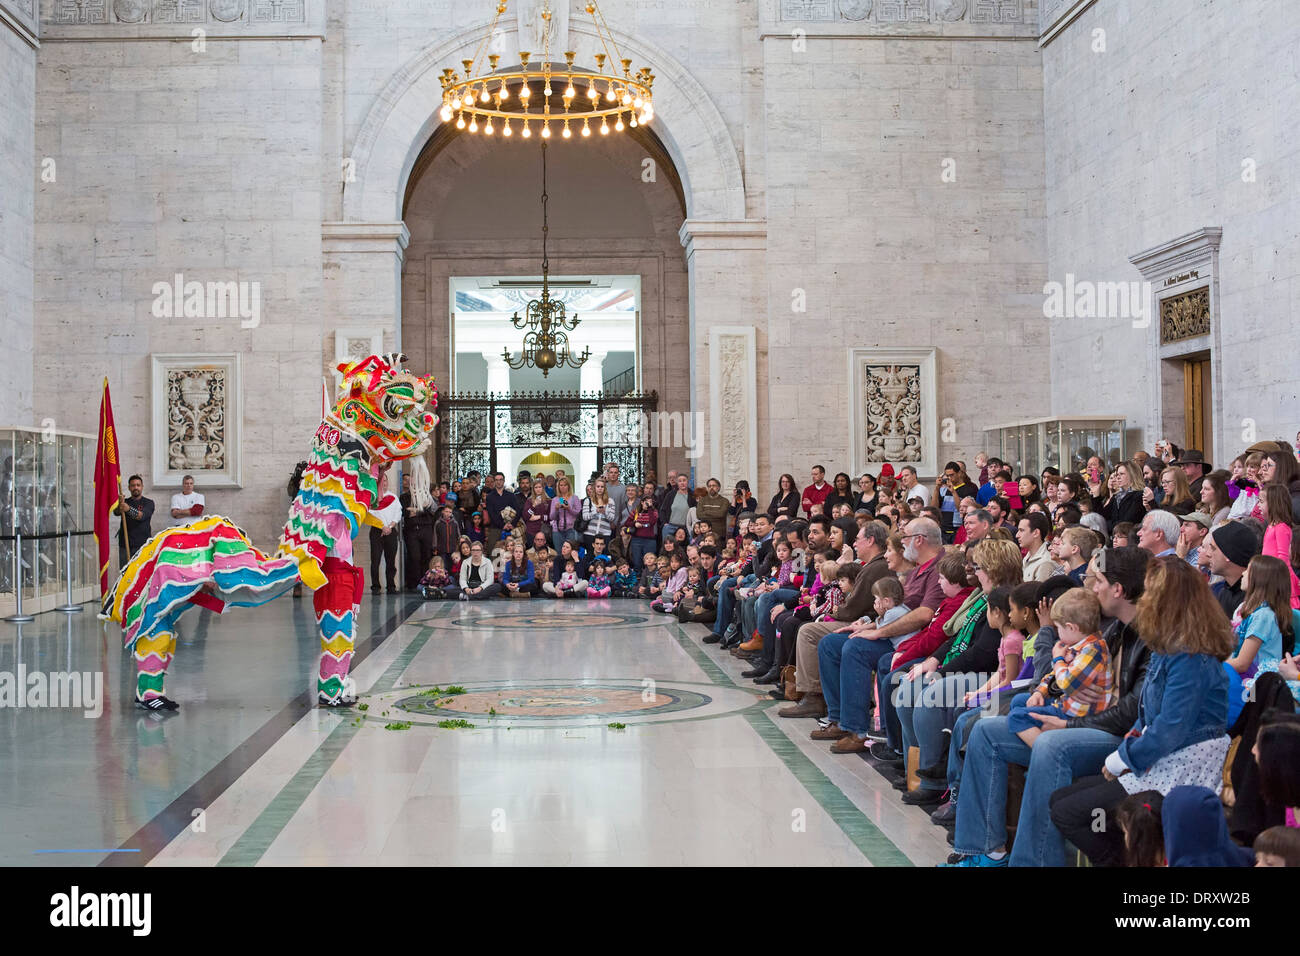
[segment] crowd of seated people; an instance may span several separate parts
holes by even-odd
[[[522,474],[507,488],[502,474],[469,476],[439,488],[433,521],[432,557],[418,589],[428,599],[641,599],[654,610],[706,627],[702,642],[749,665],[742,675],[785,703],[780,718],[807,721],[809,737],[838,755],[858,755],[891,781],[902,803],[921,809],[947,831],[954,866],[1061,866],[1085,856],[1094,865],[1300,865],[1300,733],[1297,634],[1300,630],[1300,534],[1300,465],[1290,444],[1265,440],[1249,447],[1223,470],[1165,441],[1120,463],[1085,455],[1068,473],[1017,474],[996,456],[949,462],[928,487],[911,464],[853,478],[814,466],[805,487],[783,473],[765,509],[744,480],[725,498],[716,478],[692,489],[686,473],[626,486],[612,462],[576,495],[567,474]]]
[[[1065,474],[1054,468],[1020,476],[995,456],[949,462],[929,488],[909,464],[852,479],[815,465],[802,492],[791,474],[781,475],[767,510],[757,509],[748,484],[737,488],[724,539],[734,547],[701,582],[713,616],[702,642],[748,663],[742,677],[770,688],[783,719],[808,721],[808,735],[839,755],[857,754],[892,782],[902,803],[922,809],[948,833],[954,866],[1059,866],[1086,857],[1093,865],[1297,865],[1297,809],[1300,805],[1300,663],[1295,640],[1300,628],[1300,536],[1293,533],[1300,506],[1300,466],[1290,443],[1256,442],[1222,471],[1167,442],[1122,463],[1087,455]]]

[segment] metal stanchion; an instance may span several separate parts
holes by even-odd
[[[74,603],[72,593],[73,572],[72,553],[72,533],[70,529],[65,536],[65,565],[67,578],[66,593],[66,605],[55,607],[55,610],[69,614],[82,612],[83,608],[79,605]]]
[[[6,617],[5,621],[13,623],[22,623],[34,621],[34,615],[23,614],[21,570],[21,562],[20,557],[21,553],[22,535],[16,531],[14,549],[14,566],[13,571],[16,602],[16,613]]]

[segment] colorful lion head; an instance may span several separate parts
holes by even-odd
[[[437,393],[432,376],[420,377],[400,367],[406,356],[399,353],[383,357],[371,355],[355,363],[341,363],[337,367],[343,378],[331,416],[351,431],[368,446],[373,462],[391,462],[422,454],[439,419],[433,411],[437,405]]]

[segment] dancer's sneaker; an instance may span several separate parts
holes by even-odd
[[[176,711],[180,708],[178,703],[162,695],[145,700],[136,697],[135,702],[136,706],[149,711],[156,712]]]

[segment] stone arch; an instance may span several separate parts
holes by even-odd
[[[488,26],[484,24],[426,48],[402,65],[382,88],[357,134],[351,156],[355,163],[356,181],[344,189],[343,219],[352,222],[400,222],[407,180],[423,147],[441,122],[435,111],[442,98],[438,69],[470,54]],[[684,187],[688,218],[699,220],[740,220],[745,218],[744,186],[738,155],[722,117],[702,87],[678,61],[657,46],[614,30],[610,32],[627,55],[650,66],[656,75],[654,131],[669,152]],[[597,39],[593,26],[570,22],[569,32],[588,41]],[[506,20],[504,33],[517,32],[517,20]]]

